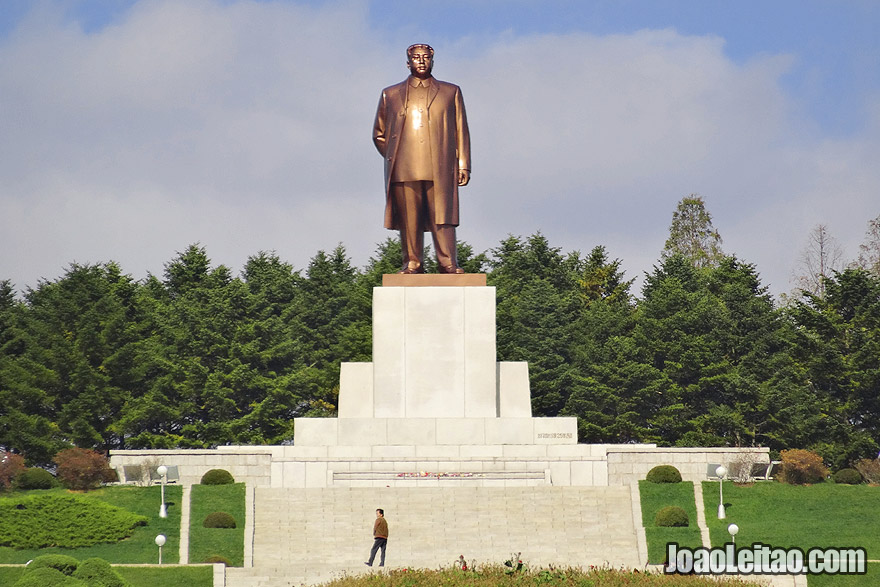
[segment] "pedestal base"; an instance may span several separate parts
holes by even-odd
[[[576,417],[536,418],[520,418],[295,418],[296,446],[422,446],[455,445],[462,446],[513,445],[577,444],[577,421]]]

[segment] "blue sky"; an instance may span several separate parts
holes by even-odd
[[[360,265],[387,234],[381,227],[381,162],[368,140],[378,91],[404,77],[403,47],[424,40],[437,49],[435,76],[462,85],[474,139],[474,178],[463,194],[461,237],[480,249],[492,248],[509,233],[525,235],[541,230],[555,246],[584,251],[603,243],[635,278],[657,262],[676,201],[692,192],[703,195],[728,252],[755,264],[774,294],[787,291],[812,227],[825,223],[849,260],[855,258],[869,220],[880,214],[880,178],[875,161],[880,138],[880,2],[563,1],[331,2],[316,1],[158,0],[11,0],[0,7],[0,106],[8,115],[0,118],[0,249],[0,275],[23,288],[60,275],[68,263],[116,260],[135,277],[162,272],[162,265],[193,241],[204,244],[215,261],[239,270],[247,256],[269,249],[302,268],[316,251],[342,242]],[[326,90],[343,81],[345,92]]]

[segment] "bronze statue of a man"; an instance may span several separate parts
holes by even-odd
[[[470,177],[470,140],[464,104],[460,88],[453,84],[437,80],[431,76],[434,50],[427,44],[413,44],[407,50],[408,64],[411,74],[404,82],[383,89],[374,122],[373,142],[384,159],[385,186],[386,190],[385,228],[400,231],[403,256],[402,273],[423,273],[424,231],[431,231],[440,273],[465,273],[457,264],[455,228],[459,223],[458,187],[466,185]]]

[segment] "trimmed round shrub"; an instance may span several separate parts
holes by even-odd
[[[129,585],[111,566],[108,562],[100,558],[90,558],[81,562],[78,568],[74,572],[72,576],[83,581],[91,587],[128,587]]]
[[[38,489],[40,490],[51,489],[59,484],[56,479],[48,470],[37,467],[27,469],[18,475],[15,480],[15,485],[18,489],[27,490],[33,490]]]
[[[835,473],[833,477],[834,482],[838,484],[845,484],[854,485],[862,483],[862,476],[858,471],[852,468],[844,468]]]
[[[78,567],[81,562],[77,559],[68,555],[54,554],[37,556],[27,567],[28,572],[41,568],[50,568],[58,571],[65,575],[71,575]]]
[[[221,556],[217,555],[213,555],[206,558],[203,562],[210,564],[221,563],[227,566],[232,566],[229,560]]]
[[[233,476],[228,471],[221,469],[211,469],[204,474],[201,479],[201,484],[208,485],[218,485],[233,484],[234,480]]]
[[[206,528],[236,528],[236,521],[233,516],[225,512],[218,512],[220,511],[209,514],[204,520],[203,525]]]
[[[685,510],[677,506],[666,506],[658,511],[655,517],[655,524],[660,527],[687,527],[689,524],[689,518]]]
[[[32,562],[18,581],[12,587],[89,587],[88,584],[76,578],[64,574],[53,568],[44,567],[31,570]]]
[[[669,465],[658,465],[651,469],[646,476],[646,481],[654,483],[678,483],[682,481],[681,474],[676,467]]]

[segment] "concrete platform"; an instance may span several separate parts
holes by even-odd
[[[518,551],[530,566],[563,565],[602,565],[638,567],[640,563],[629,487],[596,487],[590,488],[526,487],[520,488],[464,488],[424,489],[391,488],[361,489],[257,489],[255,499],[254,569],[227,569],[227,585],[234,587],[267,587],[319,583],[344,573],[376,572],[364,566],[372,542],[371,531],[376,508],[384,508],[390,531],[386,562],[387,567],[432,568],[451,565],[461,554],[470,562],[499,564]]]

